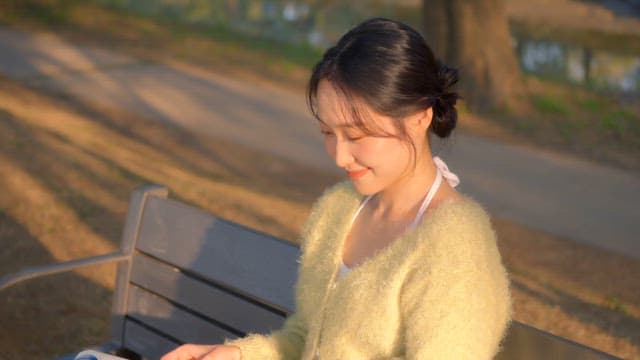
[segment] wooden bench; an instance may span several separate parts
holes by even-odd
[[[216,343],[251,332],[265,333],[280,327],[294,308],[293,293],[296,278],[299,247],[285,241],[215,217],[198,209],[168,198],[168,190],[160,186],[147,186],[136,191],[132,194],[120,249],[117,253],[32,269],[0,279],[0,290],[25,279],[68,270],[99,263],[118,261],[118,266],[111,324],[111,341],[99,349],[135,359],[156,359],[173,348],[185,342]],[[515,321],[508,333],[504,348],[496,359],[617,359],[612,356],[539,330]]]

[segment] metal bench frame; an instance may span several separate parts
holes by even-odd
[[[96,349],[133,358],[156,359],[172,348],[184,342],[215,343],[251,332],[265,333],[280,327],[286,317],[293,312],[293,295],[299,251],[296,246],[285,241],[221,219],[183,203],[169,199],[167,187],[152,184],[132,192],[120,249],[114,253],[51,265],[32,268],[0,278],[0,291],[25,280],[93,265],[114,262],[118,264],[111,320],[111,341]],[[500,360],[557,359],[618,359],[610,355],[518,322],[514,321],[504,342],[502,352],[495,358]]]

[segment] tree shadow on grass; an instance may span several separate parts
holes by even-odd
[[[29,77],[21,79],[29,82],[34,90],[52,93],[68,107],[72,108],[85,117],[101,122],[142,143],[161,147],[166,144],[168,131],[177,141],[185,141],[236,178],[254,174],[280,175],[273,169],[282,169],[287,161],[256,151],[250,156],[260,158],[247,167],[244,161],[237,161],[237,146],[229,147],[227,142],[220,139],[213,140],[221,144],[212,144],[212,140],[185,131],[179,124],[190,121],[205,126],[233,127],[254,134],[256,141],[264,137],[260,129],[269,129],[268,122],[301,116],[282,101],[272,101],[273,94],[266,95],[249,86],[242,87],[215,77],[176,66],[143,64],[140,60],[126,56],[124,60],[109,51],[100,52],[91,47],[74,45],[52,35],[47,41],[34,42],[33,36],[16,32],[12,35],[20,38],[16,41],[6,41],[9,55],[20,56],[20,66]],[[158,138],[149,135],[154,132],[138,127],[132,132],[131,120],[138,121],[124,111],[116,111],[97,106],[89,100],[93,94],[116,104],[121,108],[130,109],[156,122],[163,122],[167,131]],[[196,172],[206,171],[200,159],[184,152],[174,153],[175,158]],[[311,135],[295,126],[279,127],[282,137],[306,139]],[[52,51],[40,43],[53,43],[61,47],[61,51]],[[291,185],[292,178],[284,174],[281,178]],[[216,121],[205,120],[202,116],[217,117]],[[184,116],[175,114],[178,107],[183,112]],[[305,173],[320,173],[306,168]],[[199,109],[207,112],[201,116],[197,113]],[[284,192],[291,186],[284,186],[279,191]],[[297,197],[304,196],[305,192],[296,192]],[[84,86],[87,91],[81,94],[79,89]],[[296,177],[306,177],[302,172]],[[267,119],[263,122],[254,119]],[[28,43],[23,47],[20,42]],[[56,69],[52,75],[50,69]],[[216,110],[210,110],[214,105]]]
[[[6,275],[29,266],[51,264],[67,259],[104,253],[118,246],[128,194],[127,181],[118,181],[93,173],[87,165],[86,153],[60,150],[66,142],[3,109],[0,113],[0,182],[4,191],[0,199],[0,260],[0,274]],[[54,355],[69,352],[107,340],[111,298],[110,290],[115,276],[114,265],[100,265],[86,272],[57,275],[20,284],[4,291],[0,297],[0,317],[3,323],[0,338],[0,359],[49,358]],[[95,166],[96,159],[88,159]]]
[[[247,178],[249,185],[255,177],[262,177],[262,182],[271,178],[277,178],[284,186],[275,181],[264,189],[295,199],[310,201],[307,191],[295,191],[296,186],[305,186],[307,190],[314,177],[323,177],[320,172],[307,169],[298,172],[293,176],[281,170],[290,167],[288,162],[260,151],[247,151],[220,139],[208,139],[184,130],[172,113],[152,98],[170,90],[187,102],[181,106],[210,109],[212,101],[216,101],[216,113],[220,118],[219,123],[249,132],[254,132],[257,140],[263,136],[252,127],[257,123],[252,118],[280,119],[297,116],[281,104],[264,100],[264,96],[238,89],[224,82],[194,74],[186,70],[166,66],[152,67],[153,74],[147,74],[149,66],[133,72],[131,76],[111,69],[110,64],[83,47],[73,47],[61,40],[60,45],[64,47],[66,56],[51,54],[37,46],[19,47],[19,53],[23,55],[22,66],[26,68],[25,72],[34,74],[35,78],[29,81],[34,90],[54,93],[58,101],[85,117],[101,123],[125,136],[163,151],[172,150],[174,159],[192,171],[214,177],[221,175],[208,169],[211,162],[235,179]],[[74,82],[81,82],[92,91],[119,103],[122,108],[135,108],[136,112],[153,121],[165,123],[152,125],[150,121],[146,121],[143,126],[134,126],[141,119],[125,112],[100,107],[86,99],[91,97],[71,95],[75,90],[65,89],[65,85],[72,86]],[[297,138],[308,134],[300,134],[296,127],[288,127],[283,135]],[[58,69],[56,76],[46,76],[42,64]],[[157,76],[163,78],[156,83],[147,84],[141,87],[140,82],[154,81]],[[134,58],[126,64],[129,68],[137,66]],[[176,101],[168,97],[163,103],[171,104]],[[197,121],[208,126],[209,122]],[[154,95],[150,98],[147,89]],[[193,151],[183,151],[188,147]],[[327,180],[320,185],[326,186]],[[314,194],[319,195],[320,189]],[[71,85],[64,82],[71,81]]]
[[[338,177],[326,174],[296,165],[272,155],[220,140],[213,140],[200,134],[194,134],[173,125],[161,123],[123,112],[105,108],[65,95],[38,95],[48,105],[81,117],[111,138],[113,148],[128,152],[127,159],[118,159],[106,151],[81,144],[76,140],[60,134],[60,130],[29,125],[27,132],[37,128],[42,135],[49,138],[45,145],[39,137],[41,149],[37,154],[55,154],[51,147],[52,141],[65,144],[95,161],[122,173],[125,183],[113,184],[108,180],[95,180],[116,196],[125,198],[132,189],[144,182],[154,182],[169,185],[159,173],[166,170],[188,175],[194,182],[198,179],[210,180],[222,186],[226,185],[247,189],[256,194],[263,194],[307,207],[320,195],[323,189],[338,181]],[[268,225],[262,229],[291,228],[291,223],[278,215],[261,214],[258,223]],[[91,181],[97,177],[81,169],[88,162],[72,159],[65,164]],[[10,89],[19,88],[13,96],[27,98],[36,96],[34,90],[10,82],[4,86]],[[154,168],[154,176],[138,167],[142,162],[148,163],[148,170]],[[131,166],[132,158],[138,163],[135,169]],[[180,191],[176,191],[177,197],[184,196]],[[39,161],[47,165],[51,161]],[[235,206],[241,210],[247,207]],[[258,214],[252,211],[250,217]],[[66,173],[63,169],[57,173]]]
[[[87,159],[80,156],[74,157],[74,153],[64,153],[50,145],[56,141],[63,143],[68,141],[44,130],[32,127],[5,110],[0,118],[0,138],[9,139],[13,141],[4,141],[0,148],[0,153],[4,153],[42,186],[61,206],[69,208],[82,222],[90,227],[99,235],[115,243],[119,240],[119,232],[122,227],[126,202],[121,202],[120,208],[116,208],[117,200],[106,201],[102,204],[98,201],[99,197],[91,196],[102,192],[101,198],[111,199],[118,198],[126,198],[128,192],[126,188],[120,188],[109,179],[93,172],[87,166]],[[22,191],[30,191],[26,186]],[[96,159],[88,159],[96,163]],[[38,216],[36,211],[33,216]],[[115,204],[108,207],[111,203]]]
[[[226,183],[252,187],[261,192],[271,194],[297,202],[310,203],[330,184],[339,181],[338,176],[300,165],[266,152],[249,148],[221,138],[215,138],[191,131],[171,122],[161,122],[156,119],[136,115],[126,111],[105,107],[73,96],[56,93],[49,96],[60,101],[66,106],[85,117],[97,122],[124,137],[146,146],[163,155],[190,172]]]
[[[551,286],[547,284],[544,285],[545,292],[540,291],[528,285],[522,281],[512,280],[512,287],[526,295],[550,307],[557,307],[570,317],[575,319],[581,323],[589,325],[597,328],[604,333],[616,338],[627,339],[633,346],[640,347],[640,319],[621,311],[612,309],[603,305],[599,305],[587,302],[560,289]],[[560,336],[572,337],[570,334],[557,334]]]
[[[0,358],[7,360],[32,358],[49,358],[103,342],[108,334],[108,325],[112,291],[75,273],[68,273],[32,280],[18,284],[0,293]],[[0,274],[12,273],[29,265],[53,263],[57,261],[51,255],[29,231],[4,212],[0,212],[0,245],[3,250],[0,254]],[[95,268],[96,271],[110,271],[109,265]]]

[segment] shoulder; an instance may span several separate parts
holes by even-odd
[[[469,198],[463,200],[442,204],[420,224],[417,239],[409,253],[409,272],[405,282],[411,286],[426,286],[437,287],[446,293],[452,284],[458,283],[471,288],[481,287],[492,291],[493,296],[498,296],[502,301],[509,298],[509,278],[498,247],[496,235],[491,224],[488,213],[476,202]]]
[[[427,213],[425,220],[430,226],[438,228],[455,226],[462,229],[468,228],[490,226],[490,218],[486,210],[475,200],[467,196],[462,195],[458,199],[443,202],[435,209]]]
[[[431,260],[456,258],[469,260],[484,255],[497,256],[496,236],[491,223],[489,215],[481,205],[471,198],[464,196],[459,199],[442,203],[435,209],[425,215],[417,230],[419,240],[417,246],[428,255]]]

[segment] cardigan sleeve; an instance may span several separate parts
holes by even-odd
[[[240,339],[225,341],[225,345],[233,345],[240,348],[242,356],[242,360],[273,360],[296,359],[300,358],[304,345],[304,340],[306,336],[306,326],[298,314],[295,313],[288,317],[282,329],[275,331],[269,335],[252,334]]]
[[[511,317],[511,304],[508,278],[500,258],[494,233],[487,216],[482,209],[475,209],[470,217],[451,214],[452,219],[433,231],[424,248],[418,254],[415,265],[405,280],[400,299],[400,304],[404,327],[405,355],[407,359],[450,359],[465,360],[492,359],[498,351]]]

